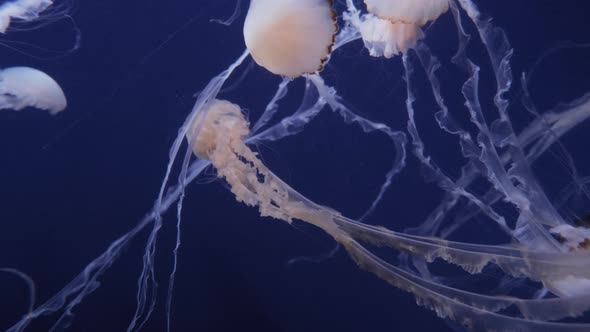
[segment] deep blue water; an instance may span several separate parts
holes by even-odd
[[[154,204],[168,160],[168,150],[195,99],[194,95],[241,54],[244,48],[241,29],[248,2],[242,3],[242,15],[231,27],[209,22],[212,18],[227,18],[234,10],[235,0],[165,1],[72,1],[65,3],[82,39],[74,52],[52,53],[20,45],[0,46],[0,67],[28,65],[46,71],[60,83],[68,98],[68,109],[54,118],[39,110],[0,111],[0,266],[18,268],[36,280],[38,304],[54,294],[115,239],[135,225]],[[288,263],[292,258],[324,255],[334,248],[334,242],[320,231],[305,224],[291,224],[258,216],[257,210],[237,203],[222,181],[212,171],[189,187],[183,215],[182,241],[171,328],[176,331],[446,331],[452,329],[435,314],[416,305],[412,296],[359,269],[342,250],[318,263]],[[334,208],[351,217],[359,217],[371,203],[391,162],[391,146],[383,136],[366,134],[325,112],[300,135],[257,148],[267,166],[288,183],[318,203]],[[495,25],[504,28],[515,51],[512,65],[515,75],[527,70],[543,52],[565,41],[590,43],[587,1],[504,0],[478,2],[482,11],[492,16]],[[387,60],[369,58],[360,40],[335,52],[323,75],[360,114],[405,131],[403,68],[399,59]],[[71,331],[125,331],[135,309],[135,293],[146,234],[136,240],[101,279],[102,286],[76,309]],[[590,47],[561,50],[541,65],[530,86],[538,109],[545,110],[590,91]],[[407,168],[397,179],[374,215],[366,221],[401,230],[423,219],[441,196],[435,185],[424,185],[417,160],[409,160]],[[256,119],[281,80],[255,65],[245,81],[221,95],[247,108],[251,119]],[[175,237],[172,215],[168,215],[158,244],[157,265],[160,297],[156,310],[144,331],[164,331],[164,302]],[[65,19],[39,29],[1,36],[0,43],[18,40],[41,47],[66,50],[74,45],[77,32],[71,21]],[[424,128],[424,139],[433,145],[432,155],[456,177],[458,153],[452,139],[436,132],[430,112],[434,103],[424,91],[423,113],[417,115]],[[0,329],[6,328],[26,311],[26,290],[21,282],[9,275],[0,275]],[[452,20],[447,14],[429,28],[426,41],[444,62],[453,54],[456,41]],[[585,123],[563,140],[582,174],[590,173],[588,151],[590,123]],[[459,108],[462,103],[458,95],[461,82],[450,68],[441,75],[458,94],[447,98]],[[282,106],[292,111],[302,94],[302,81]],[[542,164],[535,169],[542,183],[553,171]],[[50,319],[31,324],[30,331],[46,331]],[[547,179],[547,190],[554,192],[561,183]],[[515,124],[521,128],[529,117],[515,115]],[[479,229],[469,236],[486,238],[485,229]],[[485,64],[476,49],[472,56]],[[518,90],[511,96],[518,104]]]

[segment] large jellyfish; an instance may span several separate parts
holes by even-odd
[[[281,0],[252,0],[242,25],[229,30],[245,49],[198,92],[190,114],[184,114],[167,155],[169,159],[152,208],[129,231],[121,224],[106,249],[93,252],[95,258],[60,289],[38,295],[43,283],[34,284],[35,275],[14,264],[0,270],[29,288],[27,312],[7,323],[7,331],[25,331],[46,326],[55,331],[80,328],[76,314],[94,328],[131,331],[191,329],[212,312],[193,303],[217,283],[226,287],[241,275],[232,268],[222,277],[192,280],[252,249],[252,256],[239,256],[236,267],[273,266],[249,279],[268,298],[284,297],[288,300],[266,302],[265,309],[291,323],[265,330],[393,330],[435,330],[422,321],[438,316],[444,321],[436,330],[511,331],[588,331],[590,302],[590,200],[587,151],[590,99],[587,61],[575,59],[590,47],[571,41],[542,47],[523,58],[499,23],[485,16],[491,5],[470,0],[373,1]],[[139,88],[136,99],[124,105],[139,109],[128,116],[138,122],[150,115],[145,111],[161,94],[152,95]],[[240,312],[257,313],[254,300],[244,305],[235,292],[212,293],[211,297]],[[129,187],[123,175],[114,188],[107,186],[99,211],[115,211],[133,200],[110,201],[109,197]],[[420,311],[420,318],[400,327],[410,309],[408,294],[432,314]],[[288,269],[278,269],[278,251],[299,240],[301,251],[289,252]],[[229,253],[220,253],[203,262],[190,255],[225,245]],[[134,265],[132,279],[124,286],[117,286],[118,276],[124,265]],[[144,81],[169,86],[169,67]],[[315,246],[319,230],[328,235],[338,247]],[[231,330],[245,325],[222,325],[233,318],[222,317],[208,330]],[[107,216],[87,225],[70,226],[101,230],[109,220]],[[133,310],[120,310],[117,303],[126,301],[131,284]],[[91,299],[103,296],[109,304],[105,316]],[[584,67],[568,72],[567,52]],[[81,244],[93,239],[72,231],[69,240]],[[177,324],[179,307],[188,305],[192,313]],[[106,180],[104,162],[96,171],[97,185]],[[383,316],[393,318],[389,327],[371,325]],[[378,303],[364,313],[363,295]],[[314,308],[307,311],[313,318],[305,322],[297,307]],[[119,118],[104,125],[115,136]],[[577,71],[582,73],[576,84],[564,82]],[[199,267],[193,276],[184,279],[190,264]],[[286,234],[312,233],[314,237],[288,238]],[[368,274],[345,268],[352,261]],[[136,173],[147,166],[147,159],[136,162]],[[146,154],[145,139],[137,139],[141,154]],[[99,287],[101,282],[116,289],[106,294]],[[123,149],[121,160],[137,161]],[[405,299],[397,302],[380,302],[393,296]],[[549,79],[543,74],[553,66],[557,68]],[[208,224],[208,230],[189,228],[202,223]],[[214,28],[201,26],[203,38]],[[126,99],[134,94],[121,87]],[[159,131],[150,126],[149,138]],[[364,321],[362,325],[349,324],[356,319]],[[268,222],[256,223],[248,219],[262,219]]]
[[[329,2],[313,0],[291,1],[253,0],[251,4],[244,25],[244,36],[246,44],[256,62],[276,74],[291,77],[296,77],[306,73],[313,73],[321,69],[331,51],[336,31],[336,18]]]

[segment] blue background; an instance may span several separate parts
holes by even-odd
[[[81,33],[80,48],[71,53],[52,53],[16,44],[30,56],[0,45],[1,67],[24,65],[43,69],[61,84],[69,100],[68,110],[54,118],[39,110],[0,111],[0,266],[17,268],[29,274],[37,283],[39,303],[55,293],[116,238],[134,226],[153,205],[168,161],[168,150],[194,101],[194,94],[238,57],[244,49],[241,28],[248,3],[242,3],[242,15],[231,27],[209,22],[211,18],[227,18],[232,12],[236,1],[206,0],[194,1],[106,0],[65,3]],[[287,264],[291,258],[324,255],[334,248],[334,241],[310,225],[286,223],[258,216],[257,210],[236,203],[225,184],[211,172],[189,187],[184,214],[179,270],[176,286],[172,328],[176,331],[445,331],[451,328],[428,310],[416,306],[413,297],[358,269],[342,250],[333,257],[318,263]],[[379,134],[365,135],[357,128],[343,124],[337,116],[325,111],[303,134],[257,148],[266,164],[290,185],[320,204],[330,206],[353,218],[361,215],[375,196],[391,161],[392,145]],[[481,10],[492,17],[495,25],[505,28],[515,52],[513,68],[516,74],[528,69],[541,53],[562,41],[589,42],[586,1],[479,1]],[[370,59],[359,40],[335,52],[323,75],[360,114],[403,131],[406,124],[401,60]],[[143,233],[102,279],[103,286],[78,307],[72,331],[125,331],[135,309],[135,293],[145,238]],[[590,49],[563,50],[542,65],[530,86],[537,106],[543,110],[590,92]],[[436,203],[441,192],[434,186],[424,184],[415,159],[411,158],[369,223],[383,224],[397,230],[419,223]],[[270,98],[280,79],[254,65],[248,79],[221,95],[245,107],[254,121]],[[431,116],[435,108],[425,84],[416,96],[425,100],[417,115],[419,124],[424,124],[423,138],[436,148],[428,152],[454,176],[458,175],[458,146],[441,144],[455,141],[437,132]],[[76,34],[70,21],[62,20],[47,27],[0,36],[0,44],[16,40],[47,48],[66,50],[73,45]],[[145,331],[162,331],[165,323],[163,303],[175,236],[173,216],[168,214],[158,247],[157,263],[160,285],[159,304]],[[26,311],[24,284],[9,275],[0,275],[0,329],[6,328]],[[447,13],[429,29],[426,41],[446,64],[456,47],[454,24]],[[589,169],[587,123],[564,139],[583,174]],[[459,85],[452,68],[441,72],[449,102],[460,108]],[[302,82],[298,82],[281,108],[292,112],[302,94]],[[50,320],[39,320],[29,331],[45,331]],[[481,52],[473,51],[473,57],[486,65]],[[518,127],[529,119],[525,116],[515,116]],[[486,238],[485,228],[471,235]],[[540,178],[547,174],[539,167]]]

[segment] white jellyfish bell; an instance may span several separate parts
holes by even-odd
[[[449,6],[448,0],[364,0],[369,14],[361,15],[359,11],[352,12],[345,19],[358,29],[365,46],[371,56],[390,58],[405,53],[416,46],[417,42],[425,36],[420,26],[436,19],[448,10]]]
[[[423,33],[421,29],[418,25],[412,23],[396,22],[395,23],[385,19],[381,19],[371,14],[364,15],[359,21],[359,30],[366,48],[371,56],[376,57],[383,57],[390,58],[401,53],[405,53],[416,45],[417,41],[423,38]]]
[[[25,21],[30,21],[40,17],[38,15],[54,3],[50,0],[19,0],[11,1],[9,0],[0,5],[0,33],[6,33],[6,31],[10,25],[12,19],[19,19]]]
[[[0,110],[9,109],[17,111],[29,107],[33,107],[49,111],[53,115],[63,111],[67,105],[67,101],[63,91],[56,81],[44,72],[30,67],[11,67],[0,71]]]
[[[430,21],[436,20],[441,15],[447,11],[449,7],[449,0],[364,0],[368,11],[381,18],[389,20],[393,22],[414,23],[414,24],[423,25]]]
[[[246,18],[243,31],[246,45],[256,63],[275,74],[293,78],[308,73],[313,73],[321,71],[331,52],[337,30],[336,15],[329,0],[252,0]]]

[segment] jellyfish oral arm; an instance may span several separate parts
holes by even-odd
[[[558,319],[583,312],[588,309],[588,295],[572,298],[551,300],[553,307],[549,310],[545,301],[481,295],[452,288],[430,281],[389,264],[367,250],[359,241],[391,245],[399,249],[433,258],[443,258],[467,268],[472,274],[479,271],[489,262],[493,261],[512,273],[518,274],[545,262],[563,263],[562,260],[543,257],[524,257],[518,248],[491,246],[472,246],[418,237],[412,237],[367,225],[344,218],[338,212],[316,205],[283,182],[262,164],[255,154],[242,141],[248,134],[248,125],[238,106],[225,101],[213,100],[202,115],[196,117],[187,137],[194,152],[199,157],[209,159],[218,172],[228,183],[237,200],[251,206],[257,206],[262,216],[268,216],[286,221],[301,220],[319,227],[344,246],[351,256],[360,266],[396,286],[414,293],[419,302],[434,310],[442,317],[449,316],[466,324],[471,322],[477,330],[518,325],[523,330],[533,330],[537,327],[562,329],[564,324],[520,319],[498,314],[497,312],[514,304],[530,319]],[[573,331],[582,331],[588,326],[565,324],[567,328]],[[579,263],[569,267],[587,276]],[[538,266],[540,271],[559,271]],[[578,304],[574,309],[573,300]]]

